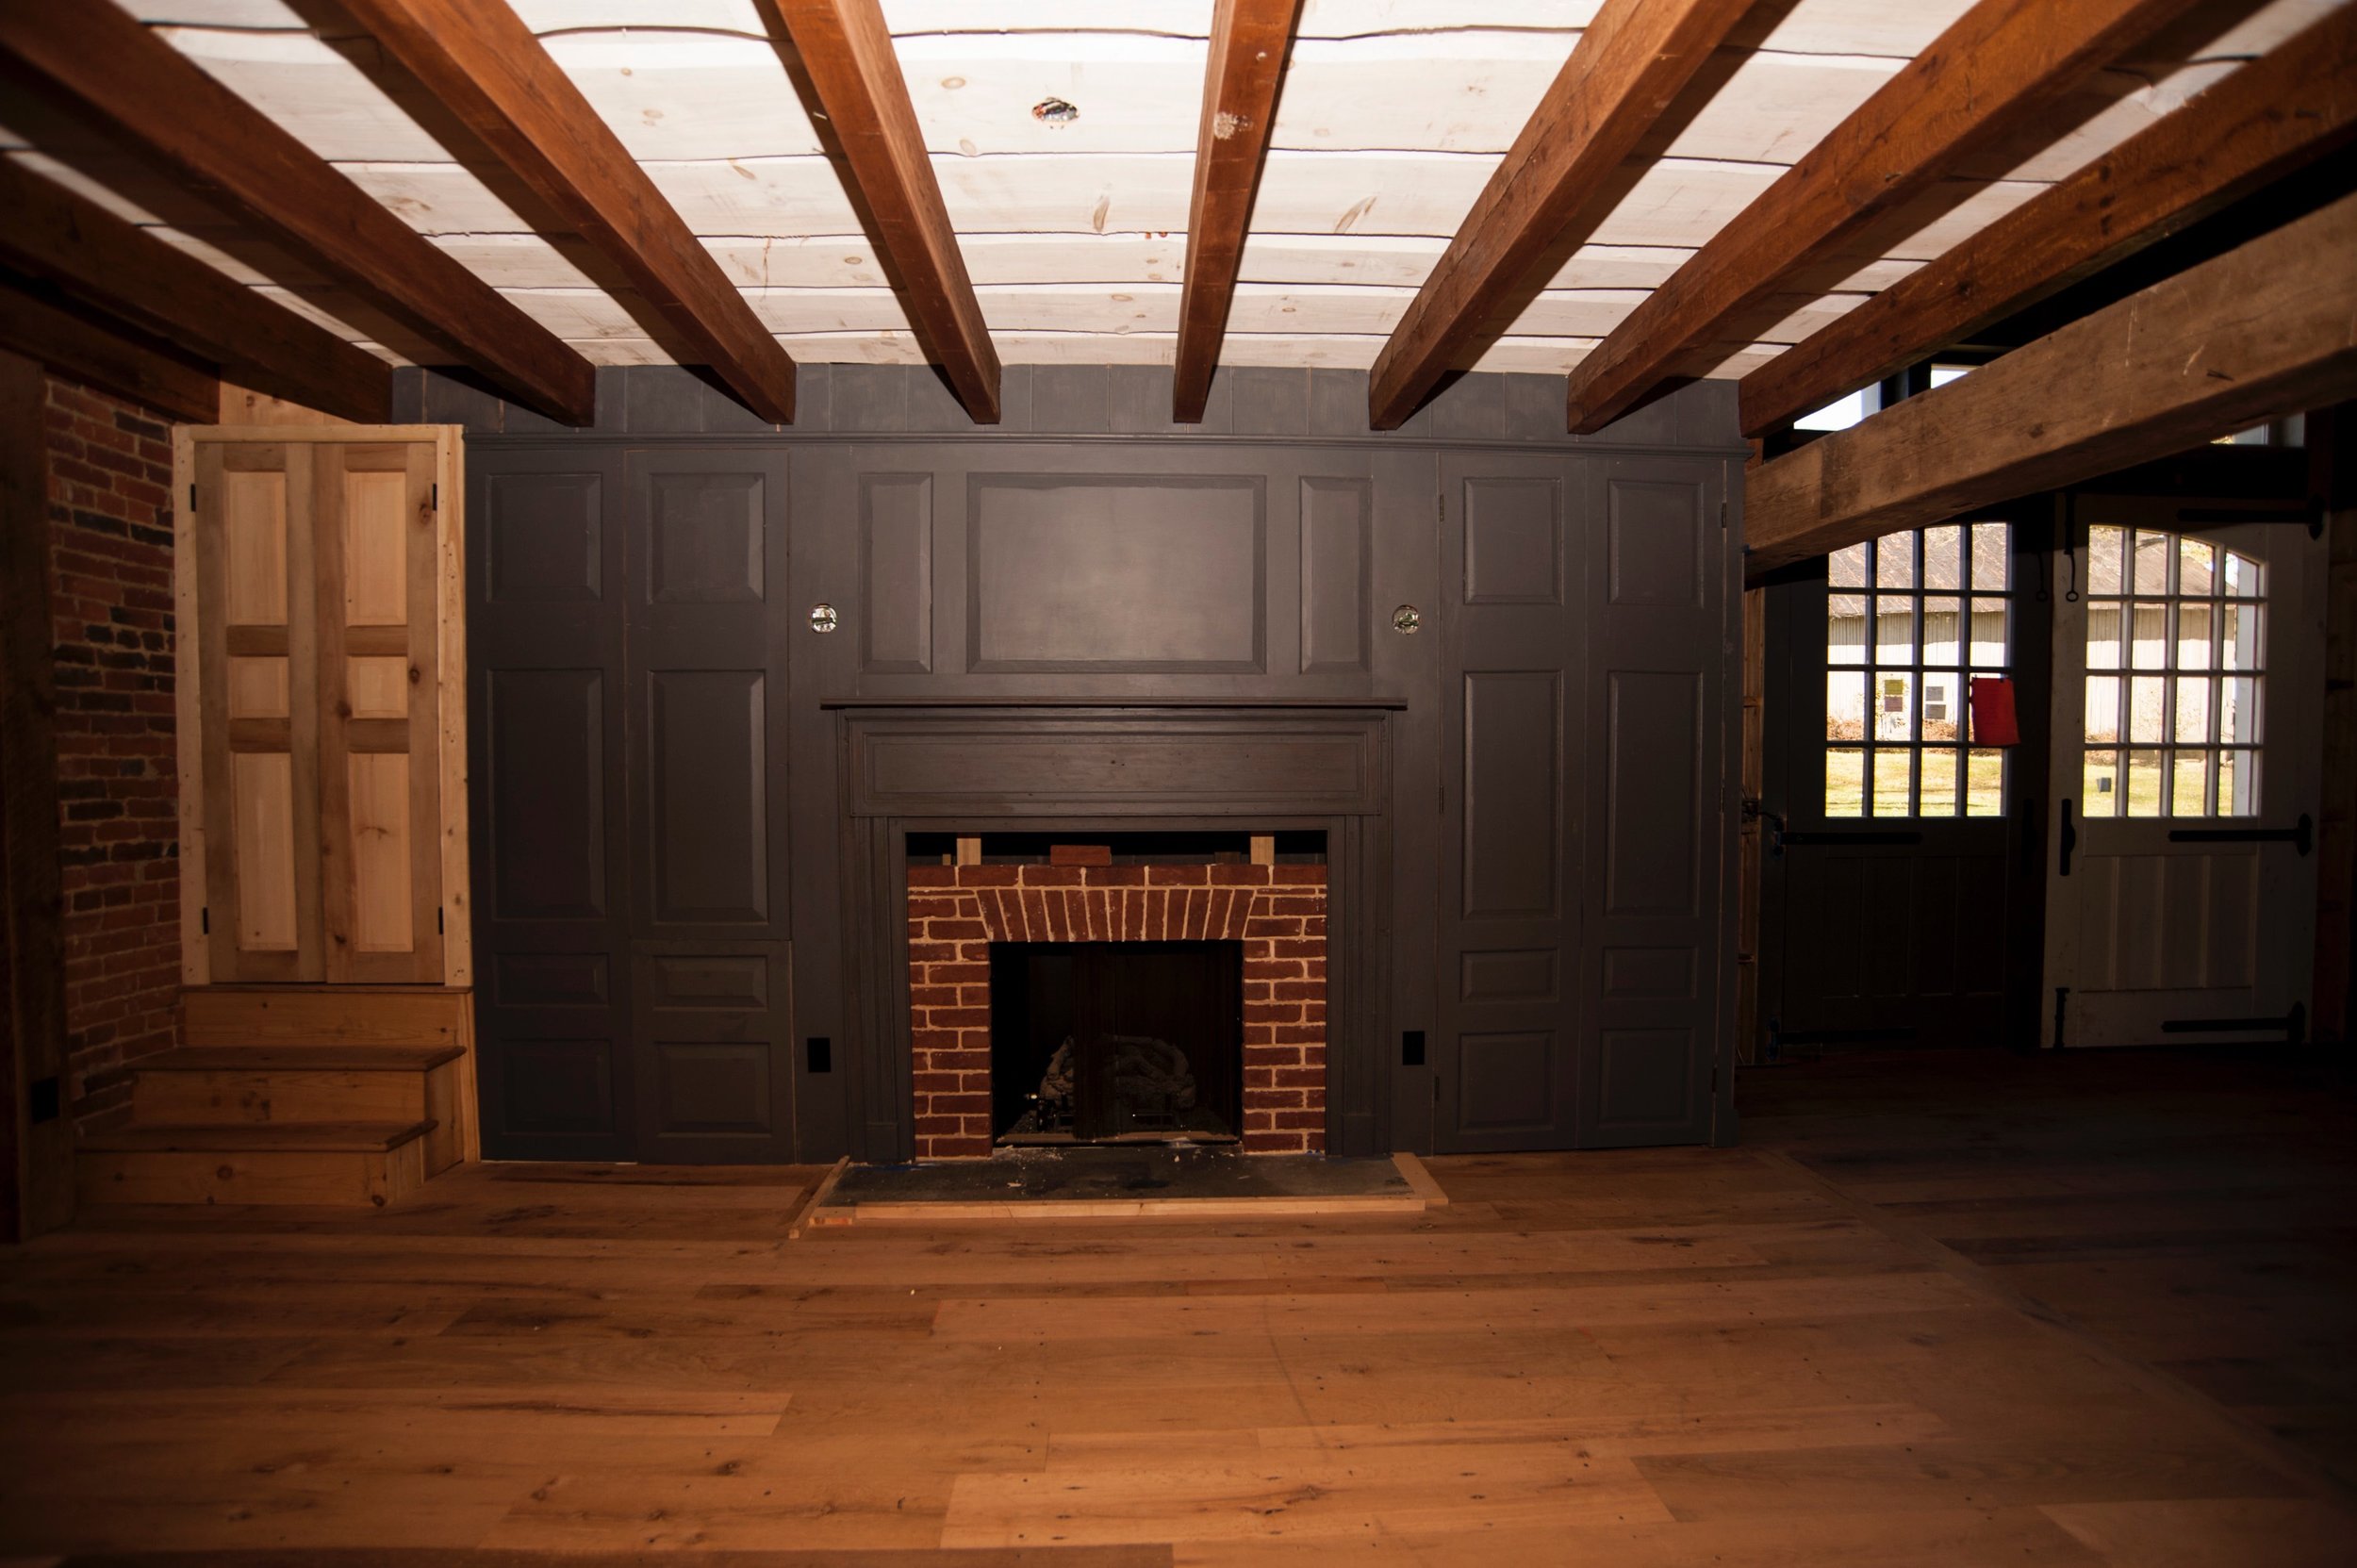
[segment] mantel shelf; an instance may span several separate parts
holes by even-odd
[[[844,697],[820,699],[818,705],[827,710],[898,709],[963,710],[992,708],[1128,710],[1132,709],[1404,711],[1408,705],[1406,698],[1249,698],[1031,696],[1012,695],[953,698],[929,697]]]

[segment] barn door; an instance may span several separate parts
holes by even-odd
[[[431,443],[321,445],[312,449],[318,674],[319,879],[322,893],[325,971],[330,982],[427,982],[443,978],[439,819],[439,715],[437,633],[437,525]]]
[[[2311,855],[2318,803],[2322,547],[2301,523],[2249,523],[2178,532],[2175,507],[2130,500],[2085,500],[2058,573],[2053,693],[2054,733],[2044,1038],[2047,1047],[2280,1040],[2303,1037],[2313,955],[2316,870]]]
[[[1566,818],[1580,773],[1567,738],[1579,731],[1582,636],[1574,610],[1585,577],[1571,521],[1585,499],[1582,466],[1571,461],[1507,456],[1442,459],[1442,865],[1435,1144],[1441,1152],[1571,1147],[1575,1138],[1576,1045],[1580,1024],[1571,964],[1576,952],[1577,900],[1571,874],[1575,823]]]
[[[320,840],[318,659],[315,642],[314,449],[305,444],[205,443],[196,449],[195,564],[201,616],[197,667],[206,856],[201,933],[215,982],[315,982],[325,978],[317,850]]]

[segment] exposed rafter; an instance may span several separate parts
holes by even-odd
[[[1593,433],[1627,411],[1666,380],[1707,369],[1690,361],[1738,326],[1795,271],[1829,256],[1958,164],[1962,157],[2016,132],[2098,69],[2187,8],[2192,0],[1981,0],[1732,221],[1572,370],[1567,421],[1574,433]]]
[[[878,0],[756,0],[774,41],[807,75],[874,226],[873,240],[893,275],[916,337],[977,424],[996,424],[1000,419],[1000,364],[950,223]]]
[[[1301,0],[1218,0],[1212,23],[1195,165],[1176,355],[1174,421],[1180,423],[1200,423],[1229,315],[1243,247],[1269,142],[1280,84]]]
[[[1638,144],[1750,7],[1750,0],[1606,0],[1375,362],[1370,389],[1370,420],[1376,429],[1393,429],[1409,418],[1444,374],[1458,367],[1486,324],[1516,292],[1536,290],[1532,270],[1605,216],[1595,200]]]
[[[2005,216],[1745,377],[1740,389],[1742,429],[1754,436],[1883,378],[2186,226],[2235,199],[2357,140],[2357,7],[2336,10]]]
[[[509,6],[469,0],[341,0],[347,10],[544,202],[622,271],[640,296],[659,311],[696,360],[707,365],[759,418],[782,423],[793,421],[796,365],[622,143]]]
[[[2163,456],[2266,419],[2343,400],[2357,392],[2357,268],[2318,263],[2357,255],[2357,196],[2349,197],[2090,315],[1953,382],[1754,469],[1746,477],[1744,522],[1748,576],[1883,534],[1927,525],[1987,505]]]
[[[390,420],[390,367],[382,360],[63,187],[32,174],[14,160],[0,159],[0,206],[9,217],[0,227],[0,262],[221,367],[253,388],[358,422],[382,423]]]
[[[217,421],[220,398],[219,381],[211,367],[199,364],[171,347],[110,323],[102,325],[58,300],[0,278],[0,348],[35,361],[60,377],[92,385],[186,422],[207,423]]]
[[[116,5],[8,0],[0,6],[0,58],[19,77],[116,133],[223,212],[308,264],[520,401],[570,423],[590,423],[594,409],[594,372],[590,363],[305,146]]]

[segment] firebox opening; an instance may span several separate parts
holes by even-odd
[[[1243,943],[1236,941],[1131,941],[1126,942],[994,943],[991,948],[991,1023],[994,1143],[1005,1145],[1140,1142],[1234,1143],[1240,1138],[1243,1041]]]

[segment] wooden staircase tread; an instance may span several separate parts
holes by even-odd
[[[420,1138],[438,1124],[430,1118],[413,1123],[332,1122],[129,1126],[87,1134],[78,1141],[81,1150],[108,1153],[164,1152],[386,1152]]]
[[[463,1056],[465,1048],[456,1044],[407,1045],[352,1045],[331,1044],[184,1047],[126,1064],[132,1072],[167,1071],[233,1072],[238,1071],[424,1071]]]

